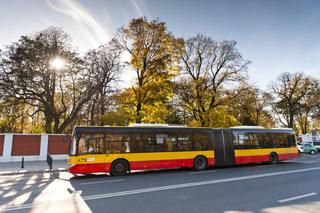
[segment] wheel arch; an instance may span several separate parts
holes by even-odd
[[[114,163],[118,161],[125,161],[127,163],[128,167],[128,171],[130,172],[131,171],[130,167],[130,163],[127,159],[123,158],[118,158],[114,159],[111,163],[110,169],[111,169]]]
[[[203,158],[205,161],[206,167],[203,169],[207,169],[209,166],[208,162],[208,158],[204,155],[201,154],[196,156],[193,158],[193,166],[195,169],[195,163],[197,158]]]

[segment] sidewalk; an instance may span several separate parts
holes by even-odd
[[[46,161],[25,161],[24,164],[24,168],[21,168],[21,162],[0,163],[0,176],[3,175],[25,174],[32,173],[41,173],[50,172],[49,166],[48,165]],[[54,160],[53,163],[53,167],[51,171],[66,171],[68,167],[67,162],[67,160]]]

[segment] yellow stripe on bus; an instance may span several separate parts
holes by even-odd
[[[101,163],[110,163],[114,160],[119,158],[123,158],[128,160],[129,161],[144,161],[167,160],[173,160],[188,159],[192,159],[199,155],[203,155],[207,158],[214,158],[214,153],[213,149],[208,151],[197,151],[175,152],[163,152],[141,153],[134,153],[112,154],[105,154],[89,155],[75,156],[71,156],[69,157],[69,161],[68,163],[73,165],[76,164]]]
[[[296,148],[268,148],[264,149],[251,149],[235,150],[235,157],[244,156],[251,156],[264,155],[268,155],[272,152],[276,152],[278,154],[285,154],[294,153],[298,153],[298,149]]]

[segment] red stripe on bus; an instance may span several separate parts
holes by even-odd
[[[135,170],[154,169],[159,169],[176,168],[189,167],[193,167],[193,159],[183,159],[181,160],[168,160],[148,161],[144,161],[130,162],[130,170]],[[69,172],[73,174],[85,174],[103,172],[110,172],[111,163],[98,163],[94,164],[79,164],[72,166],[69,168]],[[215,164],[215,159],[213,158],[209,158],[208,161],[208,166],[214,166]]]
[[[255,163],[267,162],[271,159],[269,159],[269,155],[258,155],[254,156],[241,156],[235,157],[235,163],[238,164]],[[298,153],[287,153],[285,154],[278,154],[279,158],[279,160],[287,160],[291,159],[296,158],[298,157]]]
[[[235,163],[238,164],[255,163],[265,162],[269,161],[269,155],[258,155],[256,156],[241,156],[235,157]]]
[[[178,160],[166,160],[148,161],[144,161],[130,162],[130,169],[133,170],[153,169],[161,169],[172,168],[193,167],[193,165],[194,159],[180,159]],[[214,166],[215,162],[214,158],[209,158],[208,161],[208,166]]]
[[[192,167],[193,165],[193,159],[181,159],[177,160],[165,160],[147,161],[142,161],[130,162],[130,169],[133,170],[153,169],[162,169],[171,168],[188,167]]]
[[[93,173],[106,172],[107,163],[94,163],[92,164],[80,164],[74,165],[70,167],[69,168],[69,172],[73,174],[86,174]]]

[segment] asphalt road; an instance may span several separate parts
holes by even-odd
[[[183,169],[141,172],[136,172],[124,177],[112,177],[105,175],[95,175],[75,177],[65,172],[57,173],[51,178],[46,174],[7,176],[0,176],[0,211],[11,212],[122,212],[150,212],[154,213],[161,212],[224,212],[228,213],[241,212],[312,212],[316,213],[320,212],[320,154],[314,156],[310,155],[303,155],[298,159],[281,163],[277,165],[257,164],[224,168],[214,168],[199,172],[189,169]]]

